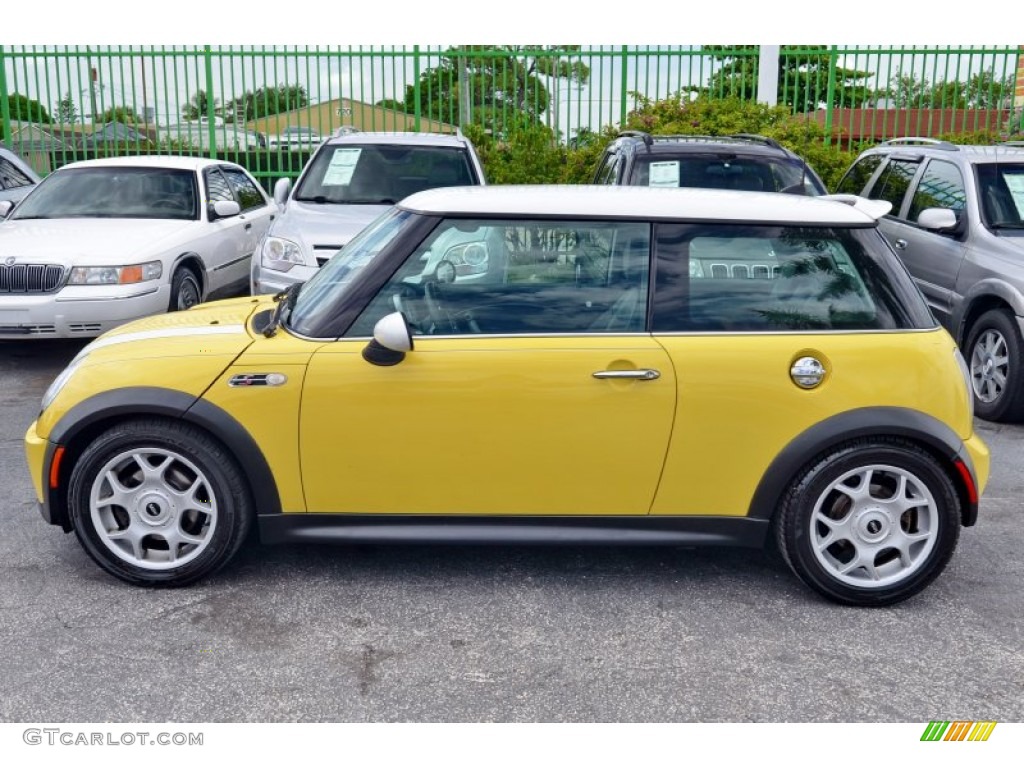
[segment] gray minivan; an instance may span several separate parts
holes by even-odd
[[[934,314],[960,344],[969,366],[977,415],[993,422],[1016,422],[1024,420],[1024,148],[1018,144],[960,145],[928,138],[908,137],[888,141],[861,153],[837,186],[836,193],[853,194],[892,202],[891,212],[880,221],[880,229],[915,280]]]

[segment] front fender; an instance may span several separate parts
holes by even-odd
[[[66,489],[75,460],[95,436],[117,423],[135,418],[154,416],[183,421],[202,429],[221,442],[235,458],[251,489],[257,515],[281,513],[280,498],[271,470],[261,449],[245,428],[226,411],[196,396],[174,390],[155,387],[127,387],[103,392],[78,403],[60,418],[49,433],[42,466],[43,490],[42,515],[49,522],[70,531],[67,509]],[[59,467],[53,476],[53,461],[59,447],[64,449]]]

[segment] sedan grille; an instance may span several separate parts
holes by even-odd
[[[12,265],[0,265],[0,293],[46,293],[53,292],[60,288],[63,280],[64,272],[64,267],[52,264],[16,264]]]

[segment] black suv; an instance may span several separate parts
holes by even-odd
[[[594,177],[594,184],[664,187],[688,187],[780,192],[815,196],[828,193],[820,178],[802,158],[770,138],[751,134],[738,134],[726,136],[654,135],[638,131],[627,131],[620,134],[605,150]]]

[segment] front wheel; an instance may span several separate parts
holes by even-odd
[[[83,452],[71,473],[68,502],[72,525],[86,552],[105,570],[123,581],[139,585],[173,587],[187,585],[216,571],[233,556],[250,529],[252,510],[248,488],[231,454],[199,429],[157,420],[142,420],[118,425],[99,435]]]
[[[185,310],[200,303],[202,298],[202,292],[195,274],[191,269],[184,267],[179,267],[175,272],[172,278],[169,306],[169,312]]]
[[[805,584],[835,602],[852,605],[880,606],[898,603],[920,592],[942,572],[952,555],[958,539],[962,505],[951,480],[931,454],[913,444],[896,440],[873,440],[847,444],[807,467],[785,494],[775,521],[776,542],[787,564]]]
[[[976,414],[983,419],[996,422],[1016,422],[1024,419],[1024,382],[1022,376],[1024,345],[1015,317],[1008,310],[996,309],[984,313],[972,326],[967,342],[967,355]]]

